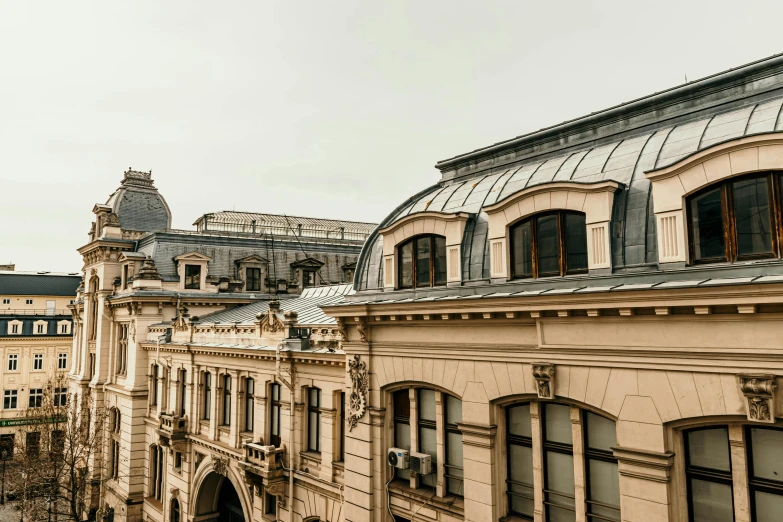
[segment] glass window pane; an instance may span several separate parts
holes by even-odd
[[[738,255],[748,255],[768,253],[772,252],[771,237],[770,208],[768,190],[768,177],[762,177],[738,181],[732,184],[732,188]]]
[[[426,389],[420,389],[418,397],[419,419],[423,420],[427,420],[435,422],[436,418],[435,395],[435,391]]]
[[[756,428],[751,428],[752,467],[754,477],[783,482],[783,431],[770,429]]]
[[[462,401],[452,396],[444,394],[446,399],[445,401],[446,405],[446,424],[455,425],[462,421]]]
[[[728,438],[728,433],[726,428],[714,428],[687,432],[689,465],[724,471],[730,471],[730,462]]]
[[[783,510],[783,496],[765,492],[755,491],[753,495],[753,501],[755,505],[755,518],[756,522],[776,522],[780,521]]]
[[[553,442],[568,444],[572,444],[572,426],[570,418],[570,406],[554,404],[545,404],[545,440]]]
[[[538,260],[539,264],[538,275],[559,274],[559,241],[558,234],[557,215],[550,215],[537,218]]]
[[[692,224],[694,252],[696,259],[719,258],[725,258],[721,189],[716,188],[690,200],[690,208]]]
[[[309,449],[314,451],[318,451],[319,449],[318,431],[319,415],[314,412],[310,412],[308,419],[309,445]]]
[[[430,286],[430,270],[431,248],[431,239],[428,235],[427,237],[419,238],[415,240],[416,256],[416,286]]]
[[[618,464],[614,462],[610,462],[594,459],[590,459],[588,463],[589,496],[589,500],[603,504],[616,507],[617,510],[595,504],[589,504],[589,511],[591,513],[603,516],[607,518],[619,520],[620,495],[619,488],[619,481]]]
[[[550,522],[575,522],[575,511],[563,509],[552,506],[547,506],[547,514],[548,512],[547,521]]]
[[[436,483],[437,479],[436,469],[437,449],[436,430],[427,428],[419,428],[419,451],[431,455],[432,471],[430,474],[421,476],[422,484],[429,486],[434,487]]]
[[[395,422],[394,427],[394,447],[409,450],[411,449],[410,436],[410,425],[398,422]],[[404,470],[395,470],[397,477],[405,479],[410,478],[410,472],[409,468]]]
[[[586,415],[587,447],[610,452],[612,447],[617,446],[616,437],[616,429],[615,422],[604,417],[588,412]]]
[[[546,451],[546,489],[551,491],[547,495],[548,501],[559,505],[574,508],[574,473],[573,456],[552,451]],[[553,494],[552,492],[562,493],[562,495],[558,494]]]
[[[518,277],[527,276],[532,276],[532,235],[531,222],[528,221],[513,228],[511,232],[513,275]]]
[[[409,391],[406,389],[395,392],[393,396],[394,410],[394,416],[399,417],[410,418],[410,404]]]
[[[320,389],[314,388],[309,389],[309,403],[310,407],[316,408],[320,406]]]
[[[564,233],[565,238],[566,260],[566,269],[568,273],[587,270],[588,266],[587,253],[587,246],[586,223],[584,214],[564,213],[565,228]]]
[[[441,285],[446,284],[447,280],[446,261],[446,240],[442,237],[434,237],[435,245],[434,261],[435,285]]]
[[[510,482],[508,486],[509,496],[510,510],[514,512],[532,517],[534,508],[533,499],[533,478],[532,455],[532,448],[518,445],[509,445],[509,454],[508,477]]]
[[[693,522],[733,522],[734,518],[731,486],[724,484],[704,481],[697,479],[690,479],[690,486],[692,502]]]
[[[446,432],[446,458],[448,466],[445,471],[451,477],[447,477],[448,492],[459,495],[464,495],[463,486],[463,481],[456,477],[463,477],[463,450],[462,437],[461,433]]]
[[[399,248],[399,254],[400,258],[399,265],[399,287],[413,287],[413,267],[412,263],[413,257],[413,243],[409,242]]]
[[[532,437],[531,421],[530,414],[530,404],[525,404],[508,408],[508,425],[510,434],[519,436]]]

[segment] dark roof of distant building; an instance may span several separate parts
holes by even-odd
[[[74,296],[81,280],[81,275],[70,273],[30,272],[0,271],[0,295],[35,295],[58,296]]]

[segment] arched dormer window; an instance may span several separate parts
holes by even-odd
[[[510,227],[510,242],[512,278],[522,278],[556,276],[584,273],[588,272],[588,255],[585,213],[569,211],[557,211],[534,215]]]
[[[687,201],[691,260],[695,263],[727,262],[765,258],[779,257],[781,225],[778,218],[781,214],[780,173],[770,172],[762,174],[732,178],[705,188],[689,197]]]
[[[419,235],[408,240],[398,246],[398,274],[399,288],[421,288],[446,285],[447,281],[446,252],[446,238],[438,235]]]

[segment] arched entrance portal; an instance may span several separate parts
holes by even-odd
[[[238,493],[229,479],[214,472],[210,472],[201,484],[196,503],[196,514],[202,521],[217,522],[245,522],[245,518]]]

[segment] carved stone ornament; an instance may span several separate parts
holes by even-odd
[[[106,214],[106,215],[104,223],[104,226],[109,226],[118,227],[120,226],[120,222],[119,218],[117,214],[113,212],[110,212]]]
[[[339,333],[343,342],[348,341],[348,338],[346,328],[345,320],[342,318],[338,318],[336,319],[337,323],[337,330]]]
[[[213,456],[212,459],[212,467],[214,472],[218,474],[223,476],[227,476],[229,463],[228,459],[223,457],[219,457]]]
[[[359,419],[363,417],[366,412],[367,406],[367,398],[369,391],[369,379],[366,362],[360,360],[360,356],[356,353],[353,358],[348,363],[348,368],[347,373],[349,373],[352,381],[351,391],[348,400],[348,406],[347,419],[350,432],[355,427]]]
[[[129,335],[131,342],[135,342],[136,329],[135,325],[135,321],[130,321],[129,326]]]
[[[369,332],[367,324],[366,319],[362,318],[357,318],[357,330],[360,336],[360,340],[363,342],[369,342]]]
[[[740,388],[747,401],[747,420],[757,422],[774,423],[775,402],[774,398],[776,387],[775,380],[775,376],[770,374],[740,374],[739,377]]]
[[[179,306],[177,312],[177,316],[173,323],[174,330],[179,331],[187,331],[188,328],[186,319],[185,318],[185,314],[186,312],[184,306]]]
[[[537,393],[538,397],[542,399],[554,399],[555,367],[553,364],[544,362],[537,362],[532,365],[533,376],[535,380]]]
[[[195,460],[195,469],[197,469],[200,465],[203,460],[204,460],[205,456],[204,454],[198,452],[194,452]]]
[[[269,304],[269,309],[267,313],[260,318],[262,332],[269,332],[274,333],[283,331],[285,324],[277,316],[281,310],[279,301],[271,301]]]

